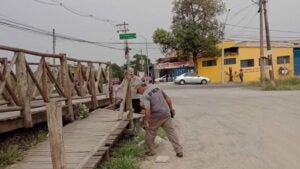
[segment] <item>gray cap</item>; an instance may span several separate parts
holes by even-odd
[[[142,82],[139,82],[136,86],[137,91],[140,87],[146,87],[147,86],[146,83]]]

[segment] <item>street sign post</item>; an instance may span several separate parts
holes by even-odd
[[[136,33],[127,33],[125,34],[120,34],[119,36],[120,40],[127,39],[136,39]]]

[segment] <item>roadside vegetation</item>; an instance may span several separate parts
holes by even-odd
[[[11,132],[5,133],[0,135],[0,169],[2,169],[9,165],[14,163],[23,159],[24,153],[24,152],[38,143],[43,141],[46,140],[48,131],[47,130],[46,124],[42,124],[38,125],[33,128],[29,129],[21,129]]]
[[[111,158],[106,162],[105,161],[104,165],[99,167],[99,169],[138,169],[140,161],[144,159],[145,158],[145,154],[143,146],[144,145],[143,143],[145,135],[143,130],[139,127],[138,128],[137,133],[135,137],[129,139],[125,139],[119,142],[114,149],[113,149]],[[160,128],[157,135],[162,138],[165,138],[166,136],[165,132],[161,129]]]
[[[25,151],[29,149],[39,143],[39,142],[46,141],[48,132],[47,123],[43,123],[36,125],[32,128],[28,129],[20,129],[6,133],[0,134],[0,169],[4,169],[7,166],[15,163],[22,160],[24,156]],[[74,106],[75,119],[79,120],[85,118],[89,115],[89,109],[83,104],[78,104]]]
[[[272,86],[270,81],[265,81],[265,85],[263,87],[260,82],[252,82],[248,83],[248,86],[253,87],[257,87],[262,89],[263,90],[268,90],[266,91],[275,90],[300,90],[300,78],[290,78],[286,79],[278,80],[275,81],[276,85],[274,86]]]

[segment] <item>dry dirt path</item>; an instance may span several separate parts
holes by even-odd
[[[224,88],[189,86],[176,86],[171,85],[163,87],[168,94],[172,97],[177,114],[174,120],[178,129],[181,141],[184,148],[184,158],[177,158],[169,142],[167,141],[160,144],[156,150],[156,155],[152,157],[148,157],[141,163],[141,169],[300,169],[300,91],[261,91],[250,89],[237,87],[233,88]],[[158,155],[169,156],[170,160],[166,163],[155,163],[155,159]]]

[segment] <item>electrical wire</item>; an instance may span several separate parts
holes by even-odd
[[[0,25],[2,25],[16,29],[18,29],[20,30],[34,33],[47,36],[53,36],[51,32],[49,31],[34,27],[33,26],[20,23],[19,23],[5,19],[1,19],[0,17]],[[106,48],[108,48],[116,50],[123,50],[123,49],[110,46],[104,44],[99,42],[95,42],[83,39],[73,37],[59,34],[56,34],[56,38],[64,39],[65,40],[74,41],[78,42],[91,44]]]
[[[100,17],[93,15],[94,14],[89,14],[85,12],[78,10],[72,8],[68,6],[61,2],[55,0],[51,0],[53,3],[43,1],[39,0],[32,0],[35,2],[40,3],[45,5],[58,6],[59,6],[71,13],[76,15],[79,16],[93,19],[98,21],[107,23],[114,27],[115,27],[116,23],[116,22],[109,19],[104,19]]]

